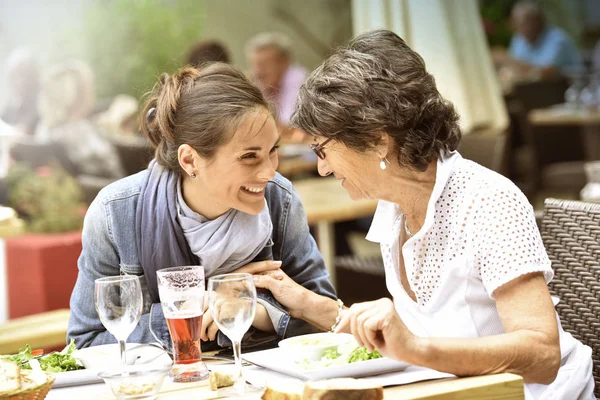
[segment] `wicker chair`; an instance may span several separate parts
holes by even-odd
[[[555,273],[554,279],[550,284],[550,292],[561,299],[556,308],[561,320],[563,328],[585,344],[592,348],[593,372],[596,386],[595,393],[600,398],[600,204],[546,199],[542,230],[542,237]]]

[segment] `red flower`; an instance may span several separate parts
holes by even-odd
[[[36,174],[41,177],[47,177],[51,175],[52,173],[52,169],[48,166],[41,166],[36,169]]]

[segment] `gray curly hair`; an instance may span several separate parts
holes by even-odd
[[[445,153],[453,151],[457,148],[461,137],[458,121],[459,117],[452,104],[444,99],[437,90],[433,76],[428,73],[423,59],[415,52],[395,33],[385,30],[375,30],[356,37],[348,45],[337,50],[311,74],[300,90],[296,108],[292,118],[292,125],[310,134],[336,139],[354,151],[363,152],[374,148],[381,143],[381,132],[386,132],[393,140],[395,154],[400,165],[419,170],[425,170],[430,163]]]

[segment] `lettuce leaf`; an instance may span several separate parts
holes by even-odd
[[[376,349],[372,352],[367,351],[366,347],[357,347],[350,355],[347,363],[352,363],[360,361],[364,361],[373,359],[382,358],[382,356]]]
[[[41,369],[48,372],[63,372],[81,369],[83,368],[77,361],[73,354],[76,349],[74,340],[71,340],[70,344],[64,348],[61,352],[55,352],[39,357],[33,356],[31,346],[27,345],[16,354],[6,357],[19,365],[23,369],[30,369],[29,360],[36,359],[39,361]]]

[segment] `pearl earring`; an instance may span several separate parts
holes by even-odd
[[[381,170],[385,170],[387,167],[387,165],[383,158],[379,165]]]
[[[196,178],[196,174],[194,173],[193,173],[189,176],[192,178]]]

